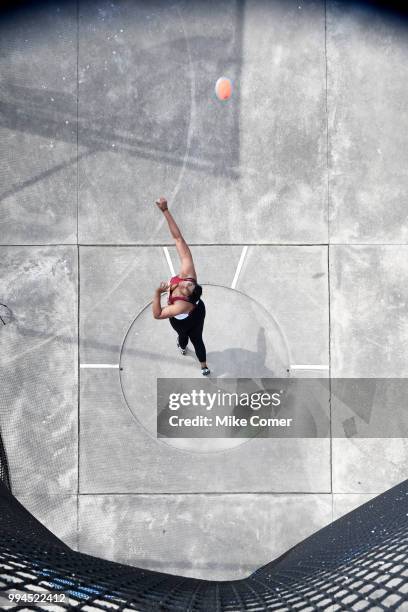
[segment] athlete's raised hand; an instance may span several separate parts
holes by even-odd
[[[156,204],[162,212],[163,212],[168,209],[168,206],[166,198],[162,197],[161,197],[155,202]]]
[[[169,289],[169,282],[162,281],[164,282],[161,282],[159,288],[158,286],[157,290],[159,293],[164,293],[168,291]]]

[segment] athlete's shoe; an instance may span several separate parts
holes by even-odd
[[[201,368],[201,372],[203,376],[208,376],[210,373],[210,371],[208,367],[203,367],[205,368]]]
[[[186,354],[186,348],[184,348],[180,347],[179,342],[177,339],[177,346],[181,354],[184,355]]]

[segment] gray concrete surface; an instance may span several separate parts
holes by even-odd
[[[408,245],[371,245],[349,246],[331,246],[331,334],[332,346],[331,355],[332,377],[406,378],[408,370],[406,356],[407,334],[407,283],[408,270],[406,257]],[[407,439],[390,438],[349,440],[334,437],[332,461],[333,484],[337,492],[369,493],[387,489],[387,485],[396,484],[405,479],[405,460],[408,450]],[[399,421],[401,404],[397,396],[382,399],[378,393],[379,405],[386,419]]]
[[[280,3],[225,1],[170,3],[163,0],[153,3],[123,2],[101,9],[98,2],[82,2],[80,7],[79,54],[79,143],[87,152],[79,163],[79,239],[81,243],[169,243],[167,232],[153,210],[145,207],[157,197],[157,186],[170,197],[177,212],[193,211],[185,217],[184,230],[188,239],[199,244],[252,242],[256,244],[273,242],[308,243],[327,240],[327,206],[324,33],[324,4],[320,2],[303,3],[301,11],[295,1]],[[236,86],[233,104],[220,104],[213,93],[217,75],[229,74]]]
[[[330,234],[332,243],[353,243],[396,244],[407,243],[408,235],[406,212],[408,180],[406,165],[408,153],[405,133],[408,121],[403,101],[408,93],[407,37],[406,22],[367,8],[364,3],[352,3],[347,7],[342,2],[327,2],[328,112],[330,144]]]
[[[297,543],[299,537],[307,537],[322,525],[331,521],[332,508],[331,495],[204,495],[117,496],[81,496],[79,509],[80,531],[79,547],[85,552],[108,558],[115,558],[120,562],[131,563],[134,558],[139,558],[142,565],[158,571],[166,571],[170,562],[176,573],[211,579],[218,575],[233,579],[247,576],[254,567],[265,565],[275,554],[282,554],[289,548]],[[110,519],[112,514],[118,518],[114,523]],[[300,525],[299,518],[300,514],[303,518]],[[133,538],[127,537],[130,531]]]
[[[0,112],[0,133],[2,153],[2,181],[0,189],[1,215],[1,244],[71,244],[76,242],[77,230],[77,112],[77,29],[75,4],[61,4],[18,12],[1,23],[0,60],[1,79],[0,84],[1,107]]]
[[[154,569],[210,578],[238,578],[283,552],[285,548],[357,505],[406,478],[408,447],[405,439],[258,439],[218,453],[198,453],[157,442],[142,423],[153,397],[141,405],[144,384],[158,373],[193,375],[194,361],[172,353],[174,337],[168,323],[150,320],[145,310],[157,282],[170,276],[164,245],[176,267],[176,253],[153,200],[166,194],[193,252],[208,308],[206,339],[214,371],[223,376],[245,363],[256,372],[297,364],[299,376],[406,376],[405,348],[407,332],[406,259],[407,115],[405,111],[407,59],[406,29],[385,15],[333,0],[186,2],[80,2],[78,11],[68,3],[12,16],[0,23],[0,124],[3,184],[0,197],[0,301],[12,307],[12,320],[0,329],[2,386],[0,423],[8,452],[15,494],[61,538],[84,551]],[[232,77],[235,92],[229,102],[218,102],[212,88],[221,74]],[[248,247],[235,288],[231,288],[241,254]],[[114,368],[79,368],[80,364],[111,364]],[[120,358],[125,362],[123,387],[118,366]],[[233,294],[234,315],[224,296]]]
[[[6,301],[12,313],[12,321],[1,328],[0,343],[2,430],[6,443],[15,494],[31,491],[53,494],[77,493],[78,395],[77,363],[78,357],[77,303],[78,279],[77,250],[73,245],[40,247],[0,246],[2,300]]]
[[[80,482],[80,492],[84,494],[110,493],[214,492],[318,492],[330,492],[330,441],[326,439],[262,439],[252,440],[229,451],[205,454],[185,451],[170,446],[154,439],[134,417],[126,405],[122,395],[116,371],[88,370],[81,374]]]
[[[356,508],[366,503],[376,496],[372,494],[352,494],[333,494],[333,519],[335,520],[339,518],[347,513],[352,511]]]

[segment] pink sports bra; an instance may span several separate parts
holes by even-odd
[[[181,281],[191,281],[195,283],[197,283],[196,279],[195,279],[191,277],[183,277],[175,276],[170,279],[170,286],[174,285],[178,285]],[[189,299],[190,298],[188,298],[184,296],[173,296],[169,291],[168,303],[169,305],[174,304],[174,302],[178,300],[185,301],[191,303]]]

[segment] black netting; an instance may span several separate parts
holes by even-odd
[[[167,611],[199,612],[222,611],[303,610],[408,610],[408,480],[329,525],[290,550],[285,555],[261,568],[245,579],[234,581],[208,581],[165,574],[118,564],[75,552],[64,544],[36,520],[14,497],[4,484],[0,484],[0,594],[12,588],[28,592],[40,589],[65,592],[70,598],[70,603],[53,605],[53,609]],[[40,605],[24,603],[11,609],[43,609]]]
[[[0,432],[0,480],[7,488],[11,489],[10,481],[9,470],[6,453],[1,434],[1,429]]]
[[[52,605],[52,609],[167,611],[199,612],[216,611],[256,611],[373,610],[408,610],[408,480],[346,515],[294,547],[281,557],[259,569],[246,579],[231,581],[211,581],[182,577],[118,564],[73,551],[32,516],[11,493],[6,453],[0,437],[0,593],[4,598],[11,589],[26,593],[55,591],[67,594],[69,601]],[[13,605],[7,609],[41,610],[45,605],[23,603]]]

